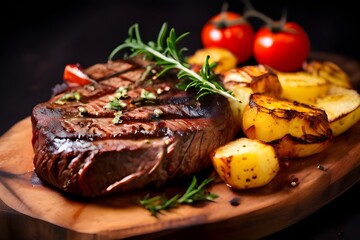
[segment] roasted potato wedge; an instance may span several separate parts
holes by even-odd
[[[223,146],[218,148],[212,153],[211,158],[215,169],[221,179],[230,187],[237,189],[257,188],[268,184],[277,174],[280,168],[278,159],[274,148],[269,144],[264,143],[255,139],[239,138]]]
[[[236,67],[237,61],[236,57],[228,50],[223,48],[212,47],[214,48],[205,48],[197,50],[193,55],[188,58],[188,63],[194,67],[192,68],[199,69],[203,65],[205,61],[207,56],[210,56],[209,60],[209,64],[210,63],[216,62],[216,67],[215,67],[213,72],[218,73],[232,69]]]
[[[280,96],[282,89],[280,83],[276,74],[268,67],[264,65],[255,65],[253,66],[246,66],[239,68],[232,69],[223,73],[222,74],[222,81],[225,88],[232,91],[235,96],[239,101],[230,100],[231,109],[240,126],[241,122],[241,117],[243,110],[249,103],[249,98],[252,93],[261,93],[265,95],[276,97]]]
[[[251,65],[232,69],[223,73],[223,80],[224,85],[227,89],[232,90],[239,88],[245,87],[249,87],[253,93],[262,93],[269,96],[278,97],[281,95],[282,88],[279,81],[277,74],[270,68],[264,65]]]
[[[351,85],[350,79],[347,73],[335,63],[330,61],[325,61],[311,60],[313,61],[305,62],[303,66],[304,71],[305,71],[315,76],[320,77],[324,79],[330,83],[340,87],[348,88],[352,88],[352,83]]]
[[[309,104],[314,104],[317,98],[326,96],[329,88],[329,84],[326,80],[322,78],[303,71],[297,72],[277,72],[278,77],[282,87],[282,91],[281,98],[302,103]]]
[[[308,105],[290,101],[281,100],[260,94],[251,94],[249,105],[246,106],[242,114],[242,122],[241,126],[244,133],[248,138],[260,140],[272,144],[277,152],[279,159],[297,158],[309,156],[324,150],[332,137],[332,132],[325,111],[311,107]]]
[[[315,106],[325,111],[327,115],[334,136],[337,136],[348,130],[351,127],[359,121],[360,117],[360,97],[359,93],[355,90],[337,86],[331,85],[328,93],[326,97],[317,99]]]

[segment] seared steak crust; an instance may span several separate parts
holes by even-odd
[[[161,186],[170,181],[194,174],[211,166],[209,154],[215,148],[233,139],[235,135],[233,117],[227,100],[219,95],[207,95],[197,102],[194,91],[180,91],[176,86],[179,80],[175,77],[144,79],[147,63],[121,60],[91,66],[84,71],[98,82],[69,90],[53,97],[47,102],[41,103],[34,107],[32,114],[34,159],[34,170],[43,181],[65,192],[77,195],[92,197],[103,195],[116,191],[128,191],[141,188],[151,184]],[[127,95],[120,98],[126,105],[121,110],[119,121],[112,122],[119,110],[104,108],[112,99],[119,98],[116,91],[120,87],[128,88]],[[156,99],[143,100],[140,96],[143,89],[155,95]],[[64,100],[64,95],[77,92],[81,98],[77,100]]]

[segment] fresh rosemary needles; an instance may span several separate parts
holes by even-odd
[[[178,70],[177,77],[182,81],[180,85],[182,90],[187,90],[193,87],[197,89],[197,94],[196,98],[199,99],[203,96],[209,94],[219,94],[229,99],[240,101],[233,96],[232,92],[224,89],[219,83],[216,75],[213,70],[216,63],[209,64],[209,55],[205,60],[204,64],[198,73],[192,70],[189,65],[185,60],[182,55],[186,48],[178,48],[177,45],[179,41],[189,34],[187,32],[177,37],[173,28],[169,31],[166,23],[164,23],[161,28],[156,41],[143,42],[140,33],[138,24],[135,24],[130,27],[128,33],[128,38],[111,52],[108,60],[112,60],[118,53],[124,49],[131,49],[130,58],[139,55],[144,55],[147,59],[152,61],[163,68],[157,75],[158,77],[169,71],[174,69]],[[155,216],[162,211],[177,207],[182,204],[192,204],[205,201],[212,201],[218,197],[217,195],[206,191],[207,185],[214,179],[206,179],[198,185],[196,177],[193,177],[192,182],[183,195],[177,194],[168,199],[165,195],[152,197],[148,194],[142,199],[137,202],[148,210]]]
[[[177,74],[178,78],[186,81],[183,90],[186,90],[194,86],[198,90],[197,95],[197,99],[198,99],[205,95],[213,93],[219,94],[229,99],[237,100],[230,91],[224,89],[216,80],[216,75],[213,71],[215,63],[209,65],[209,55],[206,59],[204,64],[198,74],[190,69],[190,65],[186,62],[182,56],[183,52],[187,50],[186,48],[178,49],[177,44],[183,38],[189,34],[185,33],[177,37],[174,29],[172,28],[168,33],[168,28],[166,22],[162,26],[157,38],[157,42],[151,41],[144,43],[141,37],[138,24],[134,24],[129,28],[128,37],[125,41],[114,49],[109,56],[109,60],[113,59],[115,55],[125,48],[129,48],[132,52],[131,56],[135,56],[143,53],[147,58],[155,61],[157,65],[159,65],[163,67],[162,71],[157,75],[159,76],[172,69],[176,69],[179,70]]]
[[[175,208],[182,204],[192,204],[205,201],[212,201],[218,197],[217,195],[206,191],[207,185],[215,179],[211,178],[208,178],[202,181],[199,185],[195,176],[194,176],[191,183],[183,195],[177,194],[169,199],[164,195],[162,196],[149,197],[148,193],[143,199],[139,200],[139,203],[148,210],[149,210],[152,215],[155,216],[160,212],[164,210],[168,210],[172,208]]]

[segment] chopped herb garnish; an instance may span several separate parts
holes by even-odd
[[[113,99],[113,100],[107,103],[104,107],[105,109],[109,109],[119,111],[126,107],[127,105],[126,103],[119,99]]]
[[[164,112],[160,109],[156,108],[157,109],[153,109],[155,110],[153,111],[156,117],[160,117],[163,113]]]
[[[157,98],[155,94],[144,89],[142,89],[139,97],[133,100],[130,102],[136,105],[143,105],[145,103],[154,103],[156,99]]]
[[[122,114],[122,111],[119,111],[114,113],[114,117],[112,121],[112,123],[116,125],[117,124],[123,123],[122,122],[121,118]]]
[[[143,99],[150,100],[154,100],[156,99],[156,95],[155,94],[144,89],[142,89],[141,92],[140,98]]]
[[[56,101],[55,103],[63,105],[67,101],[79,101],[81,98],[81,96],[79,92],[72,92],[64,94],[61,98]]]
[[[118,99],[121,99],[128,98],[128,88],[124,87],[119,87],[116,91],[115,97]]]
[[[204,201],[212,201],[218,197],[218,195],[208,192],[206,190],[207,185],[215,179],[213,178],[206,179],[199,185],[198,185],[196,177],[194,176],[191,183],[183,195],[177,194],[172,197],[169,200],[165,195],[152,197],[148,194],[141,200],[139,200],[139,203],[148,210],[149,210],[152,215],[155,216],[161,211],[166,210],[177,207],[182,204],[193,204]]]
[[[90,91],[95,91],[95,89],[96,89],[94,85],[85,85],[85,89],[86,88]],[[97,84],[98,84],[98,83],[97,82]]]
[[[235,98],[231,92],[224,89],[217,81],[217,77],[213,70],[216,64],[216,63],[209,64],[209,56],[205,59],[205,63],[200,70],[199,74],[190,69],[190,65],[185,60],[182,56],[182,53],[188,49],[184,48],[178,49],[177,43],[189,33],[185,33],[177,37],[174,29],[170,29],[169,35],[167,29],[167,24],[163,23],[156,42],[151,41],[146,44],[141,38],[139,30],[139,25],[135,24],[130,27],[128,33],[128,38],[121,44],[114,49],[109,56],[110,61],[117,53],[126,48],[129,48],[132,52],[131,56],[135,56],[143,53],[147,58],[155,61],[158,65],[164,67],[156,76],[160,76],[170,70],[175,69],[180,70],[177,74],[178,78],[185,80],[181,86],[183,86],[182,90],[186,90],[192,87],[198,89],[197,99],[205,95],[212,93],[216,93],[224,96],[227,98],[239,101],[239,100]]]
[[[83,116],[88,113],[86,108],[81,106],[79,106],[78,109],[81,116]]]

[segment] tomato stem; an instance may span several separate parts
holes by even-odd
[[[256,10],[252,9],[250,9],[245,12],[243,16],[246,19],[253,17],[257,18],[263,21],[269,29],[273,32],[277,32],[282,31],[284,26],[286,22],[286,15],[279,20],[281,21],[276,21],[264,14]]]
[[[228,8],[229,6],[227,2],[224,2],[221,9],[220,16],[220,20],[216,21],[212,21],[211,24],[212,24],[218,29],[222,29],[233,26],[241,24],[247,23],[247,20],[243,17],[235,18],[237,19],[228,20],[227,17]]]
[[[284,30],[284,26],[287,21],[287,12],[285,9],[283,12],[280,20],[276,21],[264,14],[265,13],[260,12],[254,8],[248,0],[243,0],[244,3],[247,10],[246,9],[242,17],[246,19],[246,20],[251,17],[254,17],[259,19],[263,21],[268,28],[273,32],[279,32]]]
[[[227,2],[224,2],[221,9],[220,16],[221,22],[224,23],[226,22],[226,14],[228,9],[228,5],[229,6]]]

